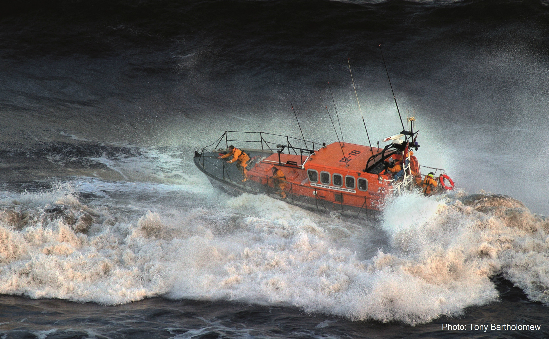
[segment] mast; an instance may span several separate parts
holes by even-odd
[[[302,139],[304,143],[306,148],[308,148],[306,140],[305,140],[303,132],[301,127],[295,110],[292,103],[291,102],[291,106],[292,112],[293,112],[298,125],[299,129],[301,133]]]
[[[404,127],[402,116],[399,109],[395,94],[393,88],[390,78],[382,51],[381,44],[379,46],[382,59],[383,63],[388,79],[392,93],[396,107],[400,120],[403,130],[404,131],[405,129],[405,125]]]
[[[366,133],[370,148],[371,151],[372,149],[372,147],[369,135],[365,122],[361,107],[358,97],[355,84],[354,79],[351,68],[350,61],[350,57],[348,60],[348,66],[350,74],[355,95],[359,109],[359,110],[361,114],[362,120]]]
[[[338,143],[342,152],[343,158],[346,159],[345,154],[343,149],[343,145],[338,135],[337,130],[334,123],[327,106],[326,105],[326,110],[329,117],[332,125],[334,129]]]

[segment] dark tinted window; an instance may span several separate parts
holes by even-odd
[[[347,188],[354,189],[355,187],[355,178],[351,176],[346,176],[345,181],[345,185]]]
[[[308,173],[308,177],[311,182],[317,183],[318,181],[318,172],[315,170],[313,170],[309,169],[307,173]]]
[[[322,184],[329,185],[330,181],[330,174],[327,172],[321,172],[321,177],[320,175],[321,182]]]
[[[341,181],[343,180],[341,175],[339,174],[334,174],[333,177],[333,185],[336,186],[342,186],[343,182]]]
[[[362,191],[367,191],[368,189],[368,182],[367,180],[363,178],[359,178],[358,181],[358,189]]]

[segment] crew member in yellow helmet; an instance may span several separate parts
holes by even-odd
[[[430,172],[424,179],[422,184],[423,188],[423,193],[427,196],[432,194],[434,190],[438,185],[435,179],[434,178],[434,173]]]

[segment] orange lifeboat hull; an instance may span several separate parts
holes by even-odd
[[[260,134],[261,149],[242,149],[250,159],[246,166],[247,174],[242,168],[219,157],[226,149],[209,152],[195,152],[194,163],[205,174],[213,185],[231,194],[249,193],[258,194],[266,194],[293,204],[314,210],[349,212],[353,213],[374,212],[382,210],[387,199],[394,194],[420,186],[422,180],[418,160],[406,146],[391,144],[382,149],[344,142],[338,142],[315,149],[303,149],[278,144],[276,149],[263,149],[264,135]],[[391,172],[387,166],[392,160],[405,165],[400,172]],[[283,153],[284,147],[288,147],[288,153]],[[228,145],[227,131],[224,140]],[[224,141],[222,136],[217,143]]]

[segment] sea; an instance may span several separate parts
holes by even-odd
[[[549,338],[549,0],[19,0],[0,4],[0,339],[135,338]],[[215,189],[193,163],[193,155],[228,130],[266,132],[326,142],[342,141],[375,146],[386,137],[398,134],[413,116],[420,146],[415,153],[421,165],[444,169],[455,183],[455,190],[430,198],[414,192],[387,199],[382,212],[368,219],[302,209],[265,195],[230,196]]]

